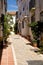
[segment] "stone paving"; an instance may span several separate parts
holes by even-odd
[[[11,45],[9,46],[8,47],[3,49],[1,61],[0,65],[14,65],[14,61],[13,56]]]
[[[30,43],[29,41],[19,35],[11,35],[10,38],[13,45],[14,49],[16,55],[17,65],[43,65],[43,55],[35,53],[34,50],[35,48],[30,45],[27,45],[27,42]]]

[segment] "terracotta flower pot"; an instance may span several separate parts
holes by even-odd
[[[33,40],[33,46],[36,47],[37,47],[37,40]]]
[[[35,41],[33,44],[34,47],[37,47],[37,43]]]

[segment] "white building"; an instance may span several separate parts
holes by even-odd
[[[13,29],[14,32],[14,25],[16,21],[16,12],[14,11],[10,11],[12,12],[8,12],[6,13],[12,16],[12,19],[10,19],[9,23],[10,25]],[[12,23],[11,25],[10,23],[11,21]]]

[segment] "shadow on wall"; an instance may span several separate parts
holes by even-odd
[[[43,61],[41,60],[29,60],[31,61],[27,61],[28,65],[43,65]]]
[[[1,63],[2,55],[3,49],[0,48],[0,65]]]
[[[8,43],[5,43],[4,45],[0,45],[0,65],[1,65],[2,57],[3,53],[3,49],[6,49],[8,47]],[[4,43],[2,42],[0,42],[0,44]]]

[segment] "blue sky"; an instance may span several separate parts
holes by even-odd
[[[7,11],[17,11],[18,10],[18,6],[17,5],[16,0],[7,0]]]

